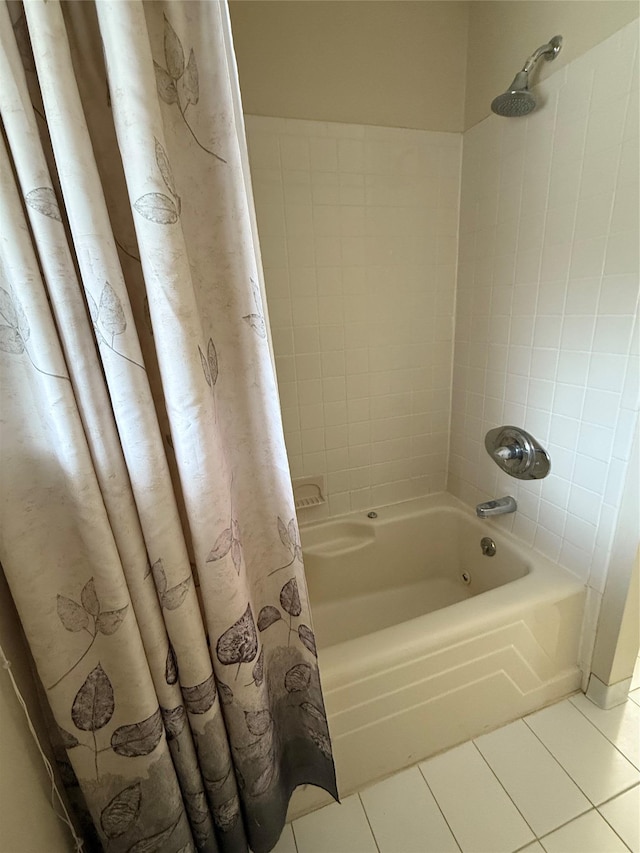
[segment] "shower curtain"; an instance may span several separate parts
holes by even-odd
[[[302,782],[318,785],[338,797],[261,293],[258,255],[252,231],[244,141],[227,8],[222,2],[71,2],[2,0],[0,7],[0,350],[2,473],[0,556],[56,726],[51,738],[69,795],[84,819],[85,848],[129,853],[270,850],[279,837],[291,791]]]

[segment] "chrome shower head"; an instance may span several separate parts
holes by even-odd
[[[521,70],[516,76],[506,92],[498,96],[492,101],[491,106],[492,111],[498,115],[509,117],[526,115],[534,109],[536,105],[536,101],[534,96],[530,91],[528,87],[529,79],[529,73]]]
[[[508,90],[495,98],[491,104],[491,108],[494,113],[507,117],[522,116],[528,114],[536,107],[536,99],[529,89],[529,77],[539,59],[543,57],[548,61],[553,60],[560,51],[562,44],[562,37],[558,35],[553,37],[548,43],[538,48],[527,60],[522,70],[518,72]]]

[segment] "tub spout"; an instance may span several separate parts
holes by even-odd
[[[485,502],[477,505],[476,510],[477,515],[481,518],[485,518],[508,513],[515,512],[517,508],[517,504],[515,500],[512,496],[507,496],[502,498]]]

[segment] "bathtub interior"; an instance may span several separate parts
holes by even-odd
[[[350,640],[452,605],[525,576],[530,570],[529,562],[497,533],[497,552],[492,558],[483,555],[480,542],[488,529],[444,495],[378,510],[376,518],[370,520],[365,512],[315,525],[303,526],[301,532],[307,578],[317,641],[320,648]]]

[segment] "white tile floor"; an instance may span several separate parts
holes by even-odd
[[[331,805],[287,824],[274,853],[485,853],[629,853],[640,853],[640,657],[628,702],[605,712],[579,694],[425,761]]]

